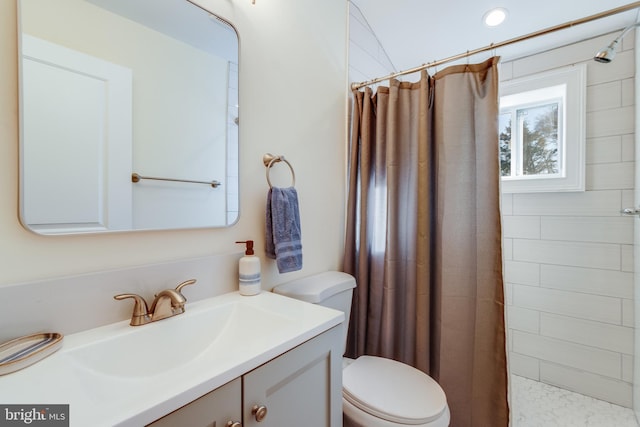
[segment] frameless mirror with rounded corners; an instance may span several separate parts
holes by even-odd
[[[41,234],[65,234],[122,231],[221,227],[232,225],[239,216],[238,179],[238,36],[232,25],[187,0],[18,0],[20,41],[20,219],[27,228]]]

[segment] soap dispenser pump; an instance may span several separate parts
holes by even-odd
[[[259,257],[255,256],[253,248],[254,244],[254,240],[248,240],[246,241],[238,241],[235,243],[241,243],[246,245],[245,256],[241,257],[239,261],[239,293],[242,295],[249,296],[259,294],[261,290],[261,267]]]

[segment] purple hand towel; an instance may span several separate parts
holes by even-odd
[[[280,273],[296,271],[302,269],[302,251],[298,196],[294,187],[283,188],[271,187],[268,193],[266,211],[266,255],[270,258],[275,259]]]

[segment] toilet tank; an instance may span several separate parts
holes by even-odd
[[[347,273],[335,271],[326,272],[291,281],[274,287],[272,291],[278,294],[342,311],[345,315],[345,321],[343,325],[343,355],[346,348],[347,333],[350,315],[353,290],[356,285],[355,278]]]

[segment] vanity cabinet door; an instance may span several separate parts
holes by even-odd
[[[342,354],[342,325],[338,325],[330,330],[306,342],[243,376],[243,413],[244,427],[292,427],[296,426],[315,427],[342,427]]]
[[[238,378],[210,392],[194,401],[148,425],[154,427],[176,427],[180,426],[199,427],[226,427],[229,421],[236,422],[240,422],[241,418],[241,401],[242,397],[241,390],[241,380]]]

